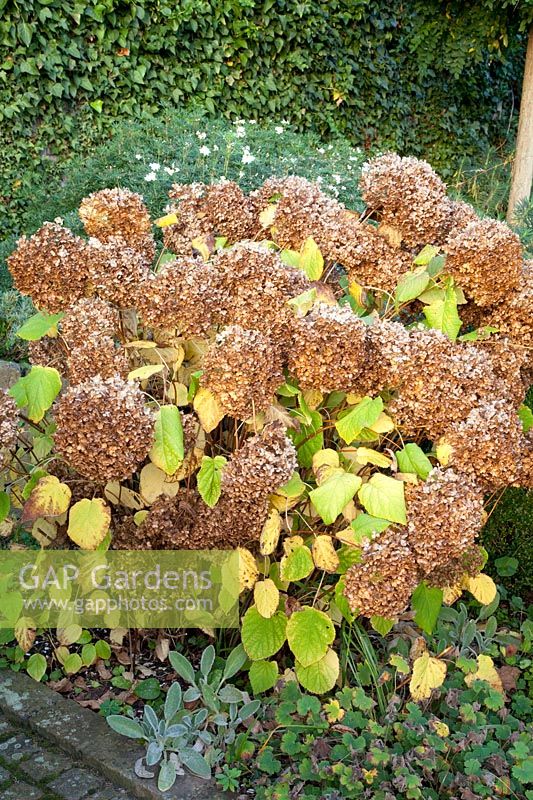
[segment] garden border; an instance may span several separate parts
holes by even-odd
[[[29,729],[76,758],[84,766],[99,773],[104,778],[125,789],[140,800],[225,800],[229,796],[217,789],[213,783],[188,775],[178,778],[172,789],[163,794],[157,788],[156,781],[140,779],[135,774],[133,767],[135,762],[145,751],[133,741],[120,736],[109,728],[104,718],[68,699],[22,673],[0,671],[0,711],[22,729]]]

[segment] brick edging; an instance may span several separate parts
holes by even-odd
[[[133,741],[119,735],[110,729],[104,718],[68,699],[22,673],[0,670],[0,711],[20,727],[29,729],[73,756],[80,762],[116,785],[124,788],[139,800],[228,800],[228,795],[217,789],[213,782],[202,780],[189,775],[178,777],[173,788],[163,794],[157,788],[156,781],[138,778],[133,771],[135,762],[145,750]]]

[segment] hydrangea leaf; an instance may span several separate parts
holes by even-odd
[[[370,515],[406,525],[406,512],[404,488],[403,482],[376,472],[365,485],[359,489],[358,496],[363,506]]]
[[[221,492],[222,472],[227,460],[224,456],[219,455],[214,457],[203,456],[200,469],[197,474],[197,487],[200,494],[205,503],[211,508],[215,506],[220,496]]]
[[[71,496],[71,490],[68,485],[60,482],[58,478],[52,475],[47,475],[39,480],[32,492],[24,507],[21,519],[22,523],[42,517],[52,517],[59,516],[67,511],[70,504]]]
[[[370,619],[370,623],[373,629],[381,635],[386,636],[390,631],[394,625],[395,620],[377,615],[373,615]]]
[[[249,658],[254,661],[267,659],[274,655],[282,646],[286,639],[286,628],[287,620],[284,614],[277,611],[271,618],[262,617],[253,605],[246,613],[242,619],[241,637],[243,646]]]
[[[26,665],[26,671],[33,679],[39,682],[46,673],[47,665],[46,658],[40,653],[35,653],[30,656]]]
[[[271,555],[275,550],[278,543],[281,530],[282,521],[278,510],[274,508],[270,512],[263,526],[260,537],[259,546],[260,555]]]
[[[411,598],[412,606],[415,611],[415,621],[426,633],[431,634],[434,629],[436,623],[443,603],[443,591],[438,588],[428,586],[423,580],[415,590]]]
[[[426,455],[418,445],[414,443],[409,443],[401,450],[396,452],[396,457],[400,471],[404,473],[412,472],[416,474],[424,480],[427,478],[432,468],[432,464]]]
[[[364,428],[369,428],[376,423],[383,409],[383,400],[379,397],[373,399],[366,396],[346,414],[334,424],[337,431],[343,440],[348,444],[353,442]]]
[[[15,400],[19,408],[27,406],[27,414],[30,420],[37,423],[42,420],[46,412],[52,405],[61,389],[61,378],[59,373],[55,368],[38,366],[32,367],[29,373],[20,379],[10,388],[9,393]]]
[[[518,408],[518,415],[522,423],[524,433],[528,433],[528,432],[533,426],[533,412],[527,405],[523,404]]]
[[[438,247],[431,245],[425,245],[415,258],[413,263],[418,266],[427,266],[437,255],[439,251]]]
[[[100,543],[105,539],[111,522],[111,510],[101,498],[88,499],[86,498],[79,501],[72,506],[69,513],[69,521],[67,533],[71,540],[81,548],[88,550],[95,550]]]
[[[338,656],[334,650],[329,649],[322,659],[308,666],[304,666],[300,662],[296,661],[295,666],[295,672],[298,680],[303,687],[308,691],[315,694],[323,694],[329,691],[334,687],[340,672]]]
[[[337,569],[339,565],[339,558],[334,546],[332,537],[327,534],[315,536],[312,545],[312,555],[316,567],[329,573],[334,573]]]
[[[444,682],[447,668],[444,662],[431,656],[427,651],[414,661],[412,675],[410,683],[410,692],[415,701],[426,699],[430,698],[433,689],[440,687]]]
[[[430,281],[430,277],[425,269],[419,269],[417,270],[408,272],[404,274],[399,278],[395,294],[395,299],[397,304],[406,303],[422,294],[427,287]]]
[[[295,581],[302,580],[310,575],[314,568],[314,562],[309,548],[304,545],[299,545],[286,555],[282,557],[280,567],[280,576],[282,581]]]
[[[256,560],[252,553],[248,549],[241,547],[237,548],[239,555],[239,593],[241,593],[247,589],[252,589],[259,575]]]
[[[324,266],[324,259],[317,244],[312,237],[308,237],[305,241],[300,252],[299,268],[303,270],[307,276],[311,281],[318,281],[322,275]]]
[[[435,301],[424,308],[424,313],[428,323],[431,327],[440,330],[444,333],[453,341],[456,339],[462,324],[457,309],[457,295],[452,281],[449,282],[444,292],[443,298]]]
[[[223,418],[224,414],[215,397],[207,388],[200,387],[194,396],[193,406],[199,418],[203,430],[208,433],[215,429]]]
[[[184,460],[184,452],[183,429],[179,409],[173,405],[165,405],[160,407],[156,414],[154,433],[154,443],[150,452],[150,460],[168,475],[174,474]]]
[[[314,507],[323,520],[325,524],[332,524],[348,503],[354,496],[361,485],[361,477],[348,473],[340,469],[332,469],[327,480],[318,487],[309,493],[309,497]]]
[[[288,619],[286,631],[288,643],[297,661],[304,667],[314,664],[325,656],[335,637],[335,628],[330,618],[323,612],[314,608],[307,607],[293,613]]]
[[[254,694],[262,693],[274,687],[278,679],[279,671],[277,663],[272,661],[260,660],[252,663],[249,672],[249,677],[252,688]]]
[[[45,336],[56,332],[57,323],[64,317],[63,311],[57,314],[49,314],[43,311],[40,311],[28,319],[15,333],[18,337],[28,341],[35,341],[39,340]]]
[[[466,575],[463,581],[463,587],[467,589],[475,598],[479,602],[483,605],[487,605],[493,602],[497,594],[497,588],[492,578],[484,573],[481,573],[473,577]]]
[[[369,515],[370,514],[360,513],[351,523],[351,527],[355,533],[355,543],[361,543],[364,538],[371,538],[375,534],[383,531],[391,525],[390,521],[385,519]]]
[[[256,607],[261,616],[268,618],[272,617],[277,610],[279,605],[280,595],[279,591],[274,582],[269,578],[256,582],[254,588],[254,599]]]

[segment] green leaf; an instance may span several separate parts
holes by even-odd
[[[408,443],[404,448],[395,453],[400,471],[404,473],[414,473],[425,480],[433,468],[431,463],[428,458],[419,446],[414,443]]]
[[[181,677],[188,683],[192,685],[195,684],[195,672],[189,660],[182,654],[176,651],[171,651],[169,654],[169,660],[173,668],[177,673]]]
[[[175,763],[173,761],[165,760],[162,761],[158,777],[158,788],[160,792],[166,792],[174,785],[177,775]]]
[[[375,473],[366,484],[361,487],[358,493],[359,500],[365,509],[373,516],[378,517],[402,524],[406,524],[406,508],[403,482],[396,480],[381,473]]]
[[[96,648],[93,644],[89,643],[82,646],[81,656],[82,662],[84,666],[90,666],[95,662],[97,658]]]
[[[4,521],[9,513],[10,507],[10,498],[7,492],[2,491],[0,494],[0,523]]]
[[[322,694],[331,690],[334,686],[340,671],[338,657],[334,650],[329,649],[322,659],[306,667],[297,661],[295,664],[295,671],[299,682],[306,690],[316,694]]]
[[[361,543],[364,538],[372,538],[373,534],[382,532],[391,525],[390,521],[382,518],[372,516],[361,512],[351,523],[351,526],[355,533],[355,537],[356,543]]]
[[[314,286],[312,289],[308,290],[293,298],[287,301],[287,303],[293,310],[297,317],[301,317],[305,316],[315,303],[317,296],[317,291]]]
[[[78,653],[71,653],[65,660],[63,663],[63,667],[66,674],[69,675],[77,673],[81,669],[83,665],[82,659]]]
[[[426,270],[417,270],[417,271],[405,273],[399,278],[395,294],[395,299],[397,304],[406,303],[422,294],[427,287],[430,281],[430,277]]]
[[[370,618],[370,623],[373,629],[381,635],[384,636],[388,634],[394,625],[394,621],[395,620],[376,615],[375,615]]]
[[[523,404],[519,407],[518,411],[518,415],[522,423],[523,431],[526,434],[533,426],[533,411],[527,406]]]
[[[300,253],[297,251],[289,249],[285,249],[280,252],[280,257],[284,264],[296,268],[300,268]],[[314,291],[316,297],[316,290],[312,290]]]
[[[242,644],[239,644],[231,651],[227,658],[223,673],[223,679],[227,680],[231,678],[239,672],[247,661],[247,656]]]
[[[164,710],[164,717],[166,722],[170,722],[180,708],[182,703],[182,690],[180,685],[176,680],[170,687],[165,697]]]
[[[362,399],[357,405],[335,423],[337,431],[343,440],[348,444],[352,443],[363,428],[370,427],[375,423],[383,409],[383,402],[380,396],[374,399],[367,396]]]
[[[433,245],[426,245],[415,258],[413,263],[418,266],[425,266],[429,264],[437,255],[439,251],[439,248]]]
[[[424,313],[430,326],[440,330],[448,336],[453,342],[456,339],[462,324],[457,309],[457,298],[454,286],[453,281],[449,281],[444,292],[444,298],[434,302],[424,308]]]
[[[134,689],[134,694],[138,697],[145,700],[155,700],[160,696],[161,692],[160,684],[157,678],[153,677],[140,681]]]
[[[95,646],[97,657],[103,660],[108,660],[111,656],[111,648],[109,644],[103,640],[98,640]]]
[[[307,276],[311,281],[318,281],[322,275],[324,264],[324,259],[316,243],[312,237],[308,237],[304,243],[300,251],[299,268],[303,270]]]
[[[285,615],[278,611],[272,617],[266,618],[260,615],[256,608],[252,606],[246,613],[242,619],[242,626],[241,633],[242,643],[247,654],[253,661],[266,659],[274,655],[282,646],[286,639],[286,627],[287,621]]]
[[[156,415],[154,434],[154,443],[150,455],[151,461],[168,475],[174,474],[183,461],[184,457],[183,429],[179,409],[173,405],[166,405],[160,407]]]
[[[282,558],[280,566],[280,576],[282,581],[296,581],[301,580],[309,576],[314,569],[314,563],[311,552],[308,547],[301,545]]]
[[[47,666],[46,658],[41,653],[35,653],[30,656],[26,665],[26,671],[35,681],[41,681],[46,672]]]
[[[28,374],[20,379],[10,388],[9,393],[15,400],[19,407],[28,406],[27,415],[31,421],[38,422],[42,420],[47,410],[51,407],[61,388],[61,378],[59,373],[56,369],[49,367],[33,366]]]
[[[249,672],[249,677],[252,688],[254,694],[262,693],[274,687],[278,679],[279,671],[277,663],[272,661],[260,660],[252,662]]]
[[[413,610],[415,610],[415,621],[427,634],[431,634],[434,629],[436,623],[442,606],[443,598],[443,593],[441,589],[428,586],[423,580],[417,587],[414,592],[411,599]]]
[[[193,774],[206,780],[211,777],[211,770],[205,758],[195,750],[191,748],[184,748],[180,750],[179,755],[181,761]]]
[[[309,497],[314,507],[323,520],[325,524],[332,524],[348,503],[354,496],[361,485],[361,477],[347,473],[341,468],[333,469],[328,479],[318,487],[309,493]]]
[[[45,312],[38,312],[27,320],[16,332],[17,337],[30,341],[35,341],[39,340],[56,328],[57,323],[63,318],[64,313],[53,314],[49,314]]]
[[[96,101],[91,101],[89,104],[91,108],[92,108],[98,113],[102,113],[103,107],[103,101],[101,100],[94,100]]]
[[[128,738],[135,739],[141,739],[145,738],[144,732],[139,722],[121,715],[110,715],[106,717],[107,724],[116,732]]]
[[[227,461],[226,457],[218,455],[214,457],[203,456],[202,460],[201,467],[197,474],[197,487],[200,494],[205,503],[211,508],[215,506],[221,494],[221,484],[223,468]]]
[[[329,617],[323,612],[317,609],[307,607],[293,613],[288,619],[286,631],[288,643],[296,659],[302,666],[306,667],[318,661],[326,655],[328,648],[332,643],[335,637],[335,629]]]
[[[312,467],[312,459],[314,454],[323,448],[324,440],[322,428],[323,426],[323,420],[321,414],[317,411],[311,411],[309,415],[311,421],[309,425],[301,425],[299,432],[289,431],[291,437],[297,450],[298,460],[300,465],[306,468]]]
[[[503,557],[496,559],[494,563],[498,574],[498,575],[502,577],[509,577],[515,574],[517,570],[519,565],[519,561],[515,558],[511,557]]]

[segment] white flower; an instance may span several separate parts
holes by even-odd
[[[173,167],[165,166],[163,169],[168,175],[172,176],[176,171]]]
[[[213,147],[214,151],[218,151],[219,149],[218,145],[216,144],[215,143]]]
[[[253,119],[248,121],[248,124],[253,125],[257,124],[257,120]]]
[[[325,149],[323,147],[321,147],[317,149],[320,154],[324,154],[325,153]]]
[[[332,176],[333,178],[336,182],[338,185],[341,181],[341,175],[337,174],[333,174]]]
[[[204,156],[209,156],[211,152],[210,148],[204,145],[199,149],[200,154]]]
[[[157,176],[156,176],[155,172],[151,172],[146,175],[145,174],[144,180],[148,182],[154,181],[157,180]]]
[[[254,156],[251,153],[248,148],[244,148],[243,154],[242,157],[242,162],[243,164],[247,164],[251,163],[256,160]]]
[[[156,172],[160,170],[161,166],[159,163],[155,162],[149,164],[151,170]]]
[[[197,131],[196,134],[197,138],[201,140],[205,140],[207,137],[207,133],[203,131]]]
[[[237,138],[244,138],[246,135],[246,130],[244,126],[245,125],[238,125],[236,128],[235,134]]]
[[[284,132],[284,128],[281,126],[276,126],[275,128],[275,132],[279,135],[283,134]]]
[[[142,159],[142,155],[140,154],[135,154],[135,158],[138,160],[141,160]]]

